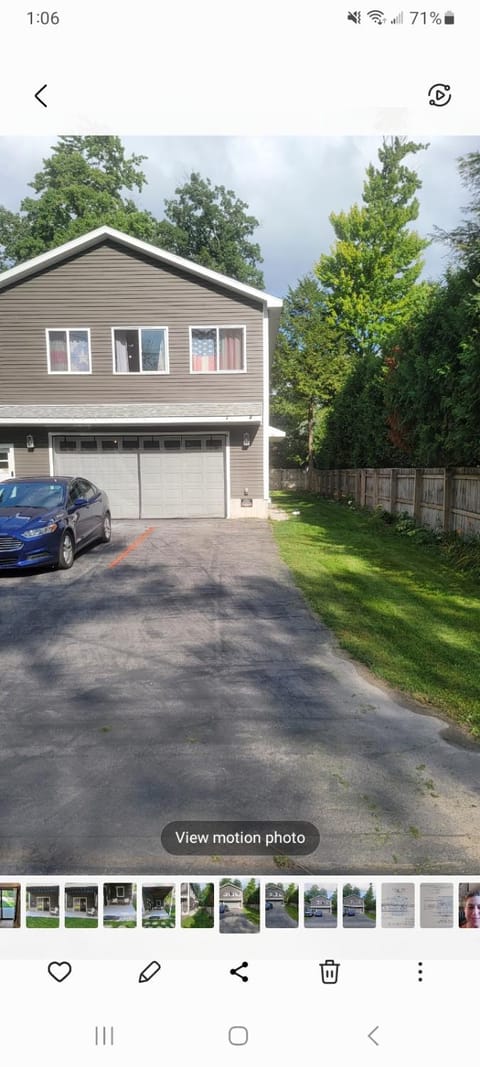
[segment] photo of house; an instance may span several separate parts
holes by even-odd
[[[34,886],[27,886],[26,893],[26,924],[28,928],[54,928],[59,927],[59,903],[60,891],[58,885],[38,885]]]
[[[342,901],[343,905],[343,927],[365,928],[376,926],[376,894],[372,883],[352,886],[348,884],[343,887]]]
[[[212,883],[181,883],[181,928],[214,928],[214,887]]]
[[[294,883],[289,884],[279,883],[268,883],[265,887],[265,928],[294,928],[298,926],[298,885]]]
[[[224,878],[220,880],[219,895],[219,927],[221,933],[255,933],[259,931],[260,925],[260,884],[254,879]]]
[[[226,882],[222,880],[219,889],[219,895],[220,915],[222,911],[239,909],[240,911],[243,907],[243,891],[241,884],[237,884],[233,882]]]
[[[21,921],[21,904],[20,883],[5,883],[0,884],[0,929],[16,928],[20,927]]]
[[[175,928],[175,887],[171,884],[164,884],[142,885],[142,927]]]
[[[309,928],[325,928],[337,926],[337,885],[326,883],[306,883],[304,889],[304,927]]]
[[[280,299],[104,225],[0,274],[0,312],[3,324],[1,343],[17,367],[10,386],[3,382],[0,409],[1,440],[8,441],[7,468],[18,477],[42,474],[82,476],[107,491],[113,518],[124,518],[267,517],[269,493],[269,429],[264,419],[266,381],[282,305]]]
[[[121,927],[131,928],[136,926],[137,921],[136,900],[136,887],[135,883],[114,882],[103,885],[103,923],[104,927],[116,928]]]
[[[457,562],[436,566],[444,541],[480,527],[477,505],[476,363],[475,286],[469,275],[445,274],[444,253],[453,249],[463,215],[462,172],[478,178],[466,141],[439,137],[429,146],[378,132],[367,138],[188,138],[69,135],[0,139],[0,537],[2,667],[13,695],[0,762],[5,795],[29,796],[35,779],[34,804],[24,804],[12,836],[8,808],[0,812],[0,843],[4,869],[40,881],[64,871],[144,871],[150,880],[195,877],[187,854],[155,842],[154,816],[222,821],[228,783],[229,809],[240,819],[277,820],[279,802],[307,826],[308,878],[336,878],[339,870],[375,870],[381,878],[418,868],[419,855],[428,855],[437,871],[465,873],[480,850],[478,827],[469,841],[453,798],[459,790],[474,811],[480,754],[439,740],[435,707],[476,735],[479,687],[465,681],[480,663],[470,653],[471,610],[459,609]],[[201,877],[243,877],[248,868],[240,837],[220,834],[207,843]],[[408,583],[407,605],[416,625],[386,632],[378,602],[403,612],[389,559],[398,546]],[[402,751],[402,770],[373,788],[366,751],[378,753],[379,768]],[[341,798],[352,780],[360,786],[355,834],[346,836]],[[319,883],[308,924],[333,925],[337,911]],[[373,912],[351,888],[343,918],[369,924]],[[74,806],[74,832],[54,789],[66,773]],[[220,902],[225,927],[248,905],[243,893]],[[315,583],[309,578],[339,537],[345,549]],[[267,862],[254,863],[264,883],[298,869]],[[269,927],[281,914],[281,899],[261,896],[260,911]],[[37,589],[41,592],[43,627],[26,626]],[[106,903],[108,923],[130,906],[115,893]],[[78,900],[69,922],[94,920],[89,902]],[[425,441],[410,411],[409,395],[429,422]],[[205,904],[186,899],[175,905],[188,922]],[[429,576],[423,569],[423,536],[433,530]],[[433,677],[429,666],[446,656],[449,680]],[[379,202],[390,232],[383,241],[375,216]],[[349,558],[366,583],[344,581]],[[343,621],[335,607],[339,585],[347,601]],[[398,691],[431,712],[419,717]],[[450,171],[441,196],[438,181],[447,160]],[[442,299],[453,319],[443,333]],[[432,805],[431,782],[447,806]],[[398,240],[399,263],[384,251]],[[450,234],[444,249],[429,234]],[[403,335],[414,324],[416,350]],[[365,848],[361,864],[354,845],[360,837]],[[361,526],[371,513],[382,525]],[[130,595],[118,596],[124,575]],[[354,659],[346,664],[338,640]],[[33,741],[24,759],[26,730]]]
[[[65,888],[65,904],[64,919],[66,928],[96,928],[98,924],[98,884],[81,885],[75,884],[67,884]]]

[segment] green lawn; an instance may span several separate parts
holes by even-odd
[[[144,918],[142,921],[143,928],[175,928],[175,918],[174,916],[167,919],[163,919],[159,918],[153,919]]]
[[[282,556],[313,609],[336,635],[340,645],[379,677],[423,703],[442,710],[480,737],[480,580],[456,570],[455,565],[444,558],[436,544],[420,544],[398,534],[394,528],[374,520],[369,512],[350,509],[345,505],[312,496],[275,492],[275,503],[287,511],[298,510],[300,515],[283,522],[272,522],[274,536]]]
[[[213,916],[205,908],[201,908],[189,915],[183,915],[181,919],[181,926],[184,928],[212,928],[214,924]]]
[[[298,924],[298,905],[290,903],[285,904],[285,908],[289,916]]]
[[[26,922],[27,928],[59,928],[59,917],[46,917],[36,916],[34,917],[27,917]]]
[[[84,929],[89,928],[98,928],[98,919],[91,917],[80,918],[66,917],[65,920],[65,928],[80,928]]]

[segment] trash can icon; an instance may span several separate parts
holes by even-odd
[[[320,965],[321,969],[322,981],[323,984],[336,984],[338,979],[338,973],[340,965],[333,960],[325,960],[325,962]]]

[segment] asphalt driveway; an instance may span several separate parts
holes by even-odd
[[[336,647],[328,632],[312,615],[278,555],[268,523],[258,521],[184,520],[159,523],[115,523],[113,543],[83,552],[71,571],[0,577],[1,700],[0,705],[0,866],[5,874],[68,873],[278,872],[273,858],[171,857],[160,846],[161,828],[173,819],[308,819],[320,829],[319,850],[289,868],[300,873],[466,873],[480,869],[480,748],[439,718],[413,711],[366,678]],[[118,565],[110,566],[120,552],[149,527],[154,527]]]
[[[265,926],[268,928],[298,928],[298,923],[288,912],[284,904],[275,904],[274,907],[265,911]]]

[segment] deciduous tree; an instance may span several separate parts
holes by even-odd
[[[259,224],[256,218],[248,213],[248,204],[238,198],[233,190],[213,184],[209,178],[203,179],[199,173],[192,172],[187,182],[175,189],[175,197],[165,201],[165,221],[160,224],[159,241],[164,248],[247,284],[262,289],[264,285],[263,275],[257,264],[262,261],[260,245],[251,239]]]
[[[428,146],[396,137],[384,140],[378,152],[380,166],[368,165],[361,205],[354,204],[348,212],[331,213],[330,218],[335,234],[335,241],[331,251],[321,256],[314,269],[325,295],[325,301],[330,319],[344,335],[350,353],[359,356],[378,353],[399,327],[409,320],[416,307],[418,281],[423,265],[422,253],[430,242],[411,229],[411,223],[418,218],[419,204],[416,194],[422,184],[416,172],[405,165],[404,159]]]

